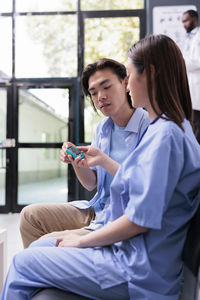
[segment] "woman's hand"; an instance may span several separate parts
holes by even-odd
[[[126,215],[122,215],[122,216],[112,222],[109,223],[100,229],[91,232],[85,235],[78,235],[74,233],[69,233],[68,235],[58,238],[56,242],[55,246],[60,247],[67,247],[86,248],[91,247],[106,246],[125,240],[132,238],[137,235],[145,233],[148,231],[148,228],[140,226],[134,223],[128,219]]]
[[[67,142],[63,144],[62,149],[60,152],[60,160],[66,163],[71,163],[75,169],[75,170],[87,168],[88,169],[93,166],[100,166],[103,168],[113,176],[115,175],[120,165],[115,161],[113,160],[102,151],[98,148],[93,146],[77,146],[77,148],[83,152],[85,156],[82,160],[81,156],[76,157],[78,158],[73,159],[72,156],[67,154],[66,151],[67,147],[71,146],[71,145],[75,146],[71,143]],[[82,184],[88,189],[85,185],[84,183]],[[96,178],[95,181],[96,183]],[[94,186],[93,184],[92,187]]]
[[[80,155],[74,159],[73,158],[72,156],[67,153],[66,154],[66,150],[69,146],[73,146],[79,149],[82,147],[77,147],[73,144],[69,142],[65,142],[62,147],[61,151],[60,152],[60,160],[65,163],[70,164],[73,166],[75,172],[77,177],[80,182],[87,190],[92,191],[96,188],[97,182],[97,180],[96,171],[93,170],[89,168],[88,164],[85,158],[83,160]],[[86,148],[88,147],[83,147]]]
[[[80,239],[81,241],[81,236],[78,235],[74,233],[70,233],[65,236],[57,238],[55,246],[58,247],[73,247],[80,248],[81,246]]]
[[[115,175],[120,165],[115,161],[111,159],[111,158],[98,148],[93,146],[86,147],[82,146],[78,147],[77,148],[82,151],[83,151],[85,155],[85,159],[81,160],[79,160],[78,165],[78,166],[83,167],[90,167],[99,165],[100,166],[113,176]]]
[[[105,155],[99,148],[92,146],[78,146],[80,147],[76,147],[83,152],[85,156],[85,158],[78,161],[77,162],[77,163],[79,167],[90,167],[94,166],[101,165],[102,160],[104,159]]]

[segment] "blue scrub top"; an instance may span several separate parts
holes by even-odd
[[[127,125],[124,129],[125,141],[124,148],[125,146],[127,153],[131,153],[135,147],[138,141],[149,124],[149,118],[148,114],[145,110],[141,108],[137,108],[131,117]],[[92,145],[99,148],[106,154],[110,157],[110,146],[112,134],[112,130],[114,123],[110,117],[106,117],[101,121],[98,124],[92,140]],[[90,206],[98,206],[98,203],[101,198],[102,193],[104,186],[104,181],[106,174],[106,170],[99,166],[95,166],[95,167],[90,168],[96,171],[97,175],[97,192],[93,198],[89,201],[83,200],[70,202],[70,204],[75,206],[79,208],[86,208]],[[92,228],[95,229],[96,227]]]
[[[96,249],[94,260],[98,279],[104,289],[122,281],[115,280],[108,276],[107,266],[113,261],[118,261],[125,278],[129,283],[130,299],[177,300],[180,291],[182,279],[182,269],[183,265],[181,256],[189,221],[197,210],[200,200],[200,147],[193,133],[189,121],[185,120],[183,124],[185,131],[181,130],[174,122],[165,120],[160,118],[157,122],[151,124],[137,147],[121,166],[114,178],[111,186],[110,205],[107,210],[110,222],[125,214],[129,220],[140,226],[148,227],[148,231],[133,238],[107,247]]]
[[[109,154],[110,158],[117,162],[121,165],[126,158],[128,157],[129,153],[125,143],[126,134],[125,129],[125,127],[119,126],[118,125],[114,123],[113,126],[111,133],[110,149]],[[102,211],[105,207],[105,205],[109,205],[110,193],[110,187],[113,179],[113,175],[109,174],[111,173],[106,172],[105,175],[102,192],[99,200],[94,207],[95,212],[97,213]]]

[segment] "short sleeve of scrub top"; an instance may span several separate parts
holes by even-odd
[[[183,163],[183,154],[179,155],[180,149],[180,145],[182,141],[180,138],[176,138],[176,133],[171,130],[157,131],[150,133],[150,139],[148,139],[148,132],[144,144],[142,140],[140,147],[136,148],[134,154],[128,162],[127,162],[122,176],[126,177],[125,180],[125,189],[129,191],[129,197],[127,206],[125,210],[125,213],[129,220],[138,225],[150,228],[159,229],[162,227],[162,223],[163,215],[170,199],[177,184]],[[155,125],[150,126],[148,131],[153,131]],[[143,151],[148,147],[148,151]],[[128,163],[129,167],[128,169],[126,168]],[[177,130],[182,130],[178,128]]]

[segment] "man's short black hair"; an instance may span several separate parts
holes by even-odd
[[[184,14],[188,14],[191,16],[189,17],[196,18],[198,21],[198,12],[194,10],[188,10],[184,12]]]

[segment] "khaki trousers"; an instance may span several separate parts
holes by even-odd
[[[58,204],[50,203],[52,204],[32,204],[23,208],[21,213],[20,224],[20,231],[24,247],[27,248],[30,244],[32,242],[40,238],[49,237],[59,237],[67,234],[72,232],[81,235],[87,234],[91,231],[82,228],[90,224],[91,220],[95,219],[95,213],[93,208],[91,207],[84,209],[80,209],[73,206],[68,203],[64,203]]]

